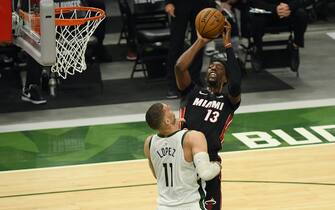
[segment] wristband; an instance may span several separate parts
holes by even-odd
[[[224,48],[228,48],[232,47],[232,44],[230,43],[228,43],[224,45]]]

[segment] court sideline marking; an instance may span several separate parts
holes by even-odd
[[[329,32],[325,34],[329,35],[328,36],[335,40],[335,32]]]
[[[88,167],[92,166],[105,165],[114,165],[132,163],[147,161],[147,159],[137,159],[135,160],[125,160],[121,161],[105,162],[96,163],[80,164],[75,165],[55,166],[50,167],[36,168],[23,169],[4,171],[0,171],[0,174],[7,174],[25,172],[33,171],[52,170],[56,169],[73,168]],[[329,146],[329,144],[335,144],[335,143],[320,143],[318,144],[304,145],[294,146],[290,146],[274,148],[253,149],[253,150],[234,151],[226,152],[219,152],[219,155],[228,154],[226,153],[232,154],[256,152],[268,151],[277,150],[286,150],[299,148],[312,147],[316,147]]]
[[[130,185],[118,186],[102,187],[96,188],[76,189],[63,191],[59,191],[41,192],[37,193],[19,194],[0,196],[0,199],[6,198],[23,197],[30,196],[47,195],[51,194],[70,193],[76,192],[93,191],[101,190],[118,189],[126,188],[141,187],[150,186],[154,186],[158,183],[147,183],[143,184]],[[221,183],[247,183],[268,184],[281,184],[302,185],[309,185],[324,186],[328,186],[335,187],[335,183],[325,183],[311,182],[281,181],[275,181],[247,180],[222,180]]]
[[[22,123],[6,125],[0,125],[0,133],[10,132],[38,130],[42,129],[63,128],[71,127],[86,126],[101,125],[122,123],[139,122],[143,122],[145,118],[145,113],[139,114],[124,115],[104,117],[89,118],[85,118],[70,120],[63,120],[42,122],[30,123]],[[335,97],[330,99],[309,100],[289,102],[275,103],[242,106],[236,111],[236,114],[261,112],[285,110],[307,108],[323,107],[330,106],[335,106]],[[177,117],[179,115],[178,111],[175,111]]]

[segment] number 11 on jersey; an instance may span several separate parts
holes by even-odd
[[[166,187],[169,187],[169,177],[168,172],[170,172],[170,180],[171,178],[170,186],[173,187],[173,167],[172,163],[163,163],[164,170],[165,174],[165,179]],[[170,170],[168,170],[168,165],[169,167]]]

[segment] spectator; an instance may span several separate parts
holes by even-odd
[[[21,94],[21,98],[23,101],[27,101],[32,103],[35,104],[43,104],[47,102],[47,100],[43,98],[43,97],[40,90],[41,76],[42,72],[42,66],[34,60],[31,56],[27,54],[27,68],[26,81]],[[30,5],[27,0],[20,0],[17,5],[14,1],[14,8],[15,10],[17,6],[24,11],[36,11],[39,7],[39,2],[38,0],[34,0],[30,1]]]
[[[291,62],[292,70],[297,71],[300,62],[299,55],[299,47],[304,47],[304,34],[306,30],[307,26],[308,18],[306,13],[304,9],[302,8],[301,1],[297,0],[285,1],[287,0],[251,0],[251,7],[261,9],[270,14],[259,14],[251,15],[251,31],[252,35],[256,48],[252,61],[253,66],[256,71],[260,71],[262,68],[262,38],[264,34],[265,27],[269,25],[288,25],[288,24],[292,27],[294,34],[294,38],[293,43],[290,43]]]
[[[31,56],[27,54],[27,68],[26,81],[23,89],[21,95],[21,99],[24,101],[30,102],[34,104],[43,104],[47,102],[47,100],[43,97],[41,93],[40,86],[41,80],[42,66],[34,60]]]
[[[170,46],[168,58],[167,69],[167,77],[169,84],[167,94],[167,98],[177,98],[178,94],[176,86],[176,82],[174,74],[174,68],[177,58],[183,53],[185,44],[185,34],[188,24],[190,24],[191,32],[191,44],[194,43],[197,38],[197,34],[195,28],[195,19],[198,12],[205,8],[210,7],[215,7],[215,2],[212,0],[165,0],[166,2],[165,10],[171,18],[171,33]],[[202,86],[202,81],[200,77],[200,73],[202,66],[203,49],[197,55],[190,69],[190,73],[193,81],[200,86]]]
[[[236,54],[238,50],[239,42],[239,34],[238,23],[236,15],[235,16],[234,5],[239,1],[237,0],[221,0],[220,9],[231,25],[232,28],[231,35],[232,46],[235,53]]]
[[[218,8],[227,19],[231,25],[232,28],[231,37],[232,46],[236,56],[238,56],[239,40],[239,31],[237,18],[235,12],[234,7],[238,0],[217,0],[216,2]],[[225,56],[221,53],[224,51],[221,38],[219,37],[215,40],[210,42],[206,45],[205,54],[209,56],[216,56],[218,57]]]
[[[126,59],[129,60],[133,61],[137,59],[137,48],[135,40],[135,31],[136,25],[135,20],[133,15],[134,13],[134,0],[119,0],[119,4],[120,12],[123,13],[126,17],[126,18],[122,20],[126,22],[122,23],[126,25],[126,30],[127,35],[126,38],[128,50],[127,54]]]
[[[104,37],[105,39],[106,27],[106,17],[99,25],[96,29],[93,34],[93,36],[95,36],[97,40],[97,53],[99,58],[105,58],[107,57],[106,53],[107,53],[103,45]],[[104,0],[86,0],[87,4],[87,6],[92,7],[98,8],[103,10],[106,11],[106,6]]]

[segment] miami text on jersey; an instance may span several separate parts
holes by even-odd
[[[192,105],[194,106],[198,106],[206,108],[211,108],[219,110],[222,110],[224,106],[224,103],[219,101],[213,100],[209,100],[211,101],[204,99],[203,99],[196,97],[194,100]]]

